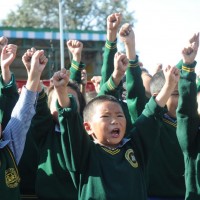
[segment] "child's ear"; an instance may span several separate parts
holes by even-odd
[[[88,133],[89,135],[93,133],[92,132],[91,127],[89,122],[84,122],[83,124],[85,129]]]

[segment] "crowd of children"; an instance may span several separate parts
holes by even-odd
[[[81,62],[81,55],[84,47],[82,41],[70,40],[66,42],[67,47],[72,55],[72,61],[69,70],[64,68],[54,73],[49,87],[44,87],[40,79],[42,73],[48,61],[43,50],[36,50],[33,46],[24,53],[22,60],[27,72],[27,81],[19,94],[14,75],[9,68],[16,57],[17,46],[9,43],[5,36],[0,37],[0,49],[1,65],[0,88],[0,195],[2,200],[36,199],[45,200],[124,200],[200,200],[200,167],[199,163],[200,149],[199,129],[200,125],[198,101],[199,83],[195,73],[196,57],[199,45],[199,34],[195,34],[189,41],[188,46],[183,47],[181,60],[177,65],[164,67],[158,65],[155,74],[151,75],[142,65],[136,52],[136,38],[132,27],[129,23],[121,24],[123,14],[113,13],[107,17],[107,37],[104,50],[101,74],[92,78],[96,91],[92,94],[86,94],[87,74],[84,63]],[[117,44],[118,39],[124,46],[125,52],[117,52]]]

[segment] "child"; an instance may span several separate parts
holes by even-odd
[[[62,142],[68,143],[66,154],[64,154],[65,159],[72,178],[79,192],[79,199],[135,199],[142,200],[147,198],[145,182],[145,178],[146,166],[151,152],[159,132],[159,118],[161,117],[166,101],[170,95],[178,81],[179,75],[177,69],[169,67],[165,70],[166,78],[166,83],[162,90],[155,99],[151,98],[143,113],[129,132],[129,138],[124,138],[126,127],[126,120],[122,109],[119,103],[114,97],[105,95],[97,97],[88,103],[84,111],[84,128],[81,119],[77,112],[77,107],[73,98],[68,96],[66,86],[69,80],[69,75],[63,71],[54,75],[53,81],[58,97],[58,102],[57,106],[61,131]],[[123,68],[127,67],[128,61],[125,55],[119,53],[115,55],[115,63],[116,67]],[[92,136],[94,141],[86,134],[85,130]],[[151,135],[148,130],[152,131]]]
[[[160,135],[156,144],[155,143],[155,148],[149,164],[148,185],[148,196],[153,200],[154,198],[161,199],[175,199],[180,200],[184,198],[185,189],[184,178],[183,173],[184,175],[184,161],[183,156],[176,134],[176,128],[177,124],[176,117],[176,110],[179,96],[178,85],[177,85],[166,103],[166,105],[168,112],[163,116],[160,129]],[[162,70],[153,75],[150,84],[151,95],[153,96],[158,94],[165,83],[165,77]],[[168,150],[171,149],[171,151]]]
[[[179,98],[177,112],[177,135],[181,148],[183,152],[185,164],[185,178],[186,190],[185,199],[190,200],[200,200],[200,178],[199,173],[200,169],[199,164],[200,149],[199,126],[200,122],[197,110],[198,106],[197,101],[197,91],[196,80],[195,67],[196,63],[194,60],[196,56],[199,45],[199,33],[193,36],[191,40],[191,46],[184,48],[182,52],[183,58],[183,63],[181,71],[181,77],[179,85]]]
[[[38,163],[38,151],[33,141],[33,137],[30,133],[30,131],[29,130],[26,139],[24,150],[20,161],[18,167],[21,179],[20,183],[20,187],[21,199],[27,199],[31,200],[32,199],[36,199],[35,190],[35,184],[36,174]],[[30,73],[31,65],[31,59],[34,54],[36,50],[33,46],[32,48],[27,50],[23,55],[22,57],[22,61],[26,69],[28,74]],[[46,57],[43,53],[39,59],[41,63],[46,62],[47,62]],[[40,84],[39,83],[37,91],[41,92]],[[39,97],[40,99],[40,94]]]
[[[61,147],[68,144],[63,143],[62,145],[60,138],[60,129],[59,129],[57,113],[55,106],[55,102],[57,98],[53,87],[49,86],[46,94],[43,89],[39,94],[36,110],[36,114],[33,119],[29,131],[29,133],[25,151],[23,155],[24,160],[20,163],[21,171],[23,174],[23,184],[22,186],[23,198],[31,199],[37,198],[36,195],[40,199],[77,199],[78,194],[65,163],[63,156],[65,149]],[[80,45],[75,46],[79,41],[70,41],[70,49],[73,55],[73,59],[72,63],[73,69],[71,69],[72,78],[78,82],[81,78],[79,68],[81,64],[77,59],[80,54],[73,53],[73,51],[80,50]],[[74,82],[70,82],[67,87],[69,93],[73,94],[76,99],[80,109],[79,110],[82,116],[83,109],[86,104],[78,86]],[[23,57],[24,63],[28,70],[30,63],[32,54],[36,50],[33,48],[28,50]],[[31,171],[31,181],[27,176]],[[33,158],[35,163],[30,162]]]
[[[29,128],[32,118],[35,113],[35,104],[37,96],[37,89],[39,82],[41,74],[47,62],[41,63],[39,62],[39,58],[43,53],[43,51],[37,51],[33,57],[33,60],[31,64],[31,69],[26,85],[22,88],[22,92],[19,99],[12,112],[11,118],[6,127],[0,135],[1,139],[0,144],[1,169],[0,174],[1,179],[0,186],[1,199],[5,200],[16,199],[20,199],[19,188],[20,177],[18,172],[17,165],[21,157],[24,147],[27,132]],[[3,49],[1,55],[1,59],[2,63],[6,62],[6,57],[8,60],[13,53],[9,51],[9,47],[6,45]]]
[[[6,37],[2,36],[1,38],[0,36],[0,52],[2,52],[3,47],[7,45],[6,52],[1,59],[1,66],[0,85],[0,121],[3,131],[6,126],[11,116],[11,113],[18,99],[19,95],[18,93],[14,75],[12,74],[10,70],[10,66],[14,60],[16,56],[17,48],[17,46],[13,44],[8,44],[7,46],[8,39]]]

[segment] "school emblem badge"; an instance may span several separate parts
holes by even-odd
[[[14,168],[10,168],[5,171],[5,175],[6,185],[10,188],[14,188],[18,186],[20,181],[20,180],[19,176]]]
[[[138,163],[134,155],[134,151],[132,149],[128,149],[125,154],[125,157],[131,165],[135,168],[139,167],[138,166]]]

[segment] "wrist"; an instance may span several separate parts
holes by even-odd
[[[112,79],[115,85],[118,86],[120,83],[124,75],[121,75],[113,73],[112,75]]]
[[[81,59],[81,54],[75,54],[77,55],[73,55],[73,60],[79,63],[80,63]]]
[[[117,29],[116,31],[112,30],[113,31],[109,30],[107,32],[107,40],[111,42],[114,42],[117,38]]]

